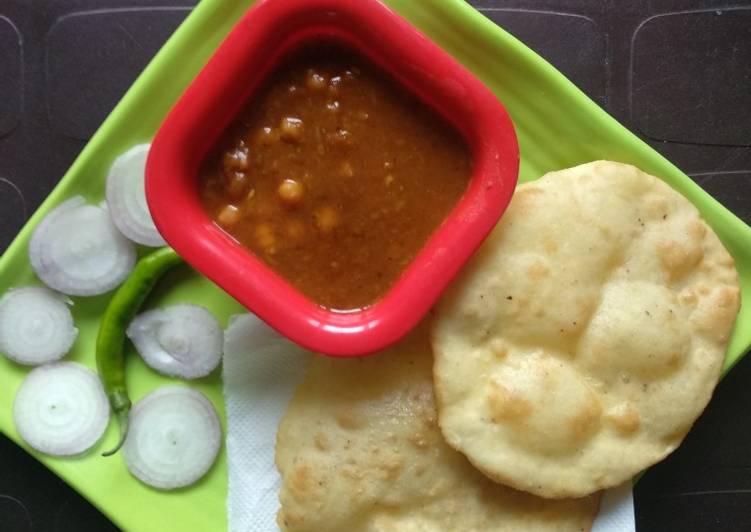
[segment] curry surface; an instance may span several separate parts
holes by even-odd
[[[471,153],[464,139],[449,125],[365,59],[334,46],[321,43],[290,56],[254,94],[202,167],[199,187],[203,206],[216,223],[312,300],[329,309],[349,310],[369,306],[385,294],[466,190],[471,172]]]

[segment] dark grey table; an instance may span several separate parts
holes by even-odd
[[[559,68],[608,111],[689,174],[708,191],[747,222],[751,222],[751,2],[700,0],[474,0],[474,4],[494,21],[511,31]],[[158,48],[188,13],[195,2],[188,0],[0,0],[0,252],[5,247],[64,173],[88,139]],[[713,400],[680,449],[662,463],[652,468],[635,487],[638,531],[751,531],[751,357],[741,362],[720,385]],[[9,440],[0,437],[0,532],[50,531],[101,532],[117,529],[86,501]]]

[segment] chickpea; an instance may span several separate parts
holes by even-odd
[[[342,177],[350,178],[354,176],[354,170],[350,162],[346,161],[340,165],[339,170],[339,175]]]
[[[339,90],[342,84],[342,76],[335,76],[330,79],[328,92],[333,95],[339,94]]]
[[[237,206],[231,204],[227,204],[218,214],[217,219],[220,225],[225,226],[233,225],[238,222],[241,218],[241,212]]]
[[[242,147],[238,147],[231,151],[225,152],[222,158],[222,164],[225,171],[236,170],[244,171],[248,169],[248,150],[243,145]]]
[[[271,225],[264,223],[260,223],[253,229],[253,235],[257,245],[266,253],[274,253],[277,240],[275,233]]]
[[[326,134],[326,140],[328,144],[333,146],[348,147],[352,146],[352,136],[350,132],[346,129],[338,127],[335,132],[331,132]]]
[[[303,200],[305,191],[302,183],[293,179],[284,179],[277,189],[277,193],[281,202],[287,206],[296,206]]]
[[[293,117],[284,117],[281,121],[279,127],[281,138],[286,141],[296,143],[301,141],[304,133],[304,125],[301,119]]]
[[[307,88],[314,91],[320,91],[326,88],[327,82],[324,76],[321,75],[310,68],[307,73],[306,84]]]
[[[274,144],[278,141],[279,137],[279,133],[271,127],[266,126],[260,129],[256,134],[254,139],[257,145],[269,146]]]
[[[305,233],[305,226],[301,221],[297,220],[288,220],[285,225],[285,231],[287,236],[291,239],[296,241],[303,237]]]
[[[255,192],[256,194],[255,188],[251,188],[242,201],[244,207],[248,210],[252,209],[254,206],[255,200],[254,202]]]
[[[245,193],[248,183],[247,175],[243,172],[239,171],[232,171],[227,176],[227,192],[231,198],[241,198]]]
[[[318,229],[324,232],[329,232],[339,225],[340,217],[336,209],[330,206],[323,206],[314,211],[315,224]]]

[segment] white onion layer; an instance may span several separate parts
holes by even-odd
[[[130,412],[129,431],[124,446],[124,456],[127,468],[134,476],[146,484],[159,489],[169,490],[191,485],[204,476],[216,459],[221,443],[221,429],[218,416],[211,402],[201,393],[186,387],[173,385],[160,388],[141,399]]]
[[[116,158],[111,167],[107,178],[106,189],[106,196],[112,220],[121,232],[132,241],[155,248],[167,244],[156,229],[147,204],[145,192],[145,170],[150,144],[141,144],[135,146]]]
[[[83,453],[99,441],[107,426],[109,418],[109,404],[98,376],[95,372],[80,364],[72,362],[58,362],[34,368],[26,377],[16,395],[13,406],[13,417],[16,428],[23,440],[36,450],[54,456],[71,456]]]
[[[29,246],[29,253],[31,265],[38,277],[50,288],[69,295],[84,296],[98,295],[114,289],[129,275],[136,261],[136,248],[117,230],[106,210],[98,206],[87,204],[82,196],[74,196],[50,211],[34,230]]]
[[[167,375],[190,379],[206,376],[218,366],[222,356],[223,332],[217,320],[205,307],[193,305],[175,305],[165,308],[148,311],[137,316],[130,324],[126,333],[145,362],[156,371]]]
[[[36,365],[52,362],[60,359],[69,352],[78,334],[68,305],[70,301],[60,294],[43,287],[27,286],[9,290],[0,300],[0,353],[21,364]]]

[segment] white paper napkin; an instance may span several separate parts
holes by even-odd
[[[635,532],[635,519],[632,482],[630,481],[618,487],[608,490],[604,493],[601,501],[599,513],[592,529],[592,532]]]
[[[278,530],[275,519],[278,508],[278,494],[280,479],[274,463],[274,452],[277,427],[295,388],[304,374],[311,355],[293,344],[283,339],[252,315],[243,315],[233,319],[231,326],[242,331],[242,336],[226,343],[223,367],[224,393],[227,416],[227,444],[229,475],[228,518],[229,532],[274,532]],[[632,491],[630,483],[605,493],[593,532],[631,532],[635,531]],[[247,351],[250,345],[254,346],[251,353]]]
[[[229,479],[228,502],[228,522],[230,532],[272,532],[278,530],[275,519],[278,507],[279,475],[273,462],[277,427],[296,386],[303,376],[311,355],[293,344],[281,338],[260,320],[249,314],[233,317],[229,327],[243,331],[236,341],[226,341],[223,365],[224,394],[227,417],[227,444]],[[248,352],[248,345],[254,345],[252,352]]]

